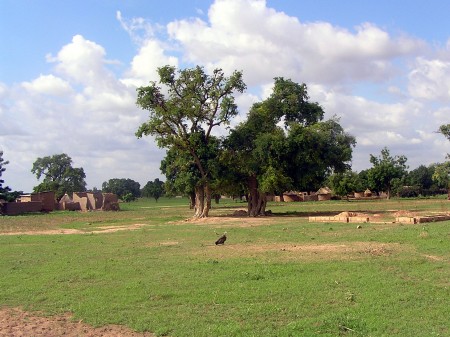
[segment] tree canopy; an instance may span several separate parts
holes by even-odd
[[[449,141],[450,139],[450,124],[444,124],[446,125],[441,125],[439,129],[439,132],[443,134]]]
[[[38,185],[33,188],[34,192],[55,191],[56,197],[59,200],[65,193],[82,192],[86,190],[85,174],[83,168],[72,168],[72,159],[65,153],[39,158],[34,162],[31,172],[36,175],[38,180],[43,176],[43,181]]]
[[[128,179],[122,178],[114,178],[107,181],[108,182],[103,182],[102,187],[102,192],[109,193],[113,193],[117,195],[120,199],[126,199],[126,201],[130,201],[140,197],[141,192],[139,183],[131,179],[127,178]]]
[[[154,81],[148,86],[137,88],[137,105],[150,113],[148,121],[142,124],[136,133],[137,138],[149,135],[154,136],[159,146],[171,150],[175,147],[182,154],[183,158],[190,156],[195,164],[201,179],[197,181],[195,188],[196,201],[195,212],[196,217],[207,217],[211,204],[211,186],[212,174],[211,170],[217,157],[217,140],[212,134],[213,128],[222,125],[228,125],[230,121],[238,112],[233,95],[237,92],[243,92],[246,88],[241,72],[235,71],[230,77],[226,77],[222,69],[215,69],[211,75],[206,74],[203,68],[198,66],[194,68],[175,71],[175,67],[169,66],[158,68],[159,82],[165,88],[158,86]]]
[[[369,170],[367,176],[371,189],[379,191],[386,191],[388,200],[390,198],[392,189],[396,179],[402,179],[407,173],[406,157],[402,155],[392,157],[389,150],[386,147],[381,150],[381,155],[377,157],[371,154],[370,157],[370,162],[373,166]]]
[[[265,211],[266,194],[281,193],[289,189],[304,190],[310,190],[318,188],[332,171],[338,172],[348,169],[355,140],[352,136],[344,132],[337,119],[323,120],[324,112],[321,106],[317,103],[309,102],[306,85],[297,83],[283,78],[275,78],[273,92],[266,100],[254,104],[249,113],[246,120],[233,129],[224,143],[230,153],[229,158],[232,163],[233,177],[239,181],[246,180],[249,197],[248,211],[250,216],[262,215]]]
[[[143,197],[154,198],[156,202],[162,196],[163,196],[165,191],[164,186],[164,182],[159,180],[157,177],[154,181],[148,181],[141,191],[141,194]]]
[[[354,172],[350,170],[345,170],[347,171],[332,174],[328,179],[327,182],[328,185],[336,195],[347,198],[348,201],[348,195],[355,192],[359,192],[363,190],[363,185],[358,173]]]
[[[432,178],[435,170],[435,166],[431,165],[428,167],[423,164],[407,173],[407,184],[410,186],[416,186],[422,190],[431,188],[433,184],[433,180]]]
[[[436,165],[435,170],[433,174],[433,181],[437,182],[438,185],[449,189],[449,200],[450,198],[450,162],[448,161],[441,164]],[[441,133],[450,141],[450,124],[444,124],[446,125],[441,125],[439,131]],[[450,154],[447,154],[447,159],[450,159]]]

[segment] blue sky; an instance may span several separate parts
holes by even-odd
[[[318,0],[312,1],[212,0],[175,1],[135,0],[48,1],[0,0],[0,147],[9,163],[3,177],[7,185],[16,190],[30,191],[38,182],[30,171],[36,157],[65,153],[72,157],[74,167],[84,167],[89,188],[100,186],[110,178],[131,178],[142,184],[161,176],[158,165],[165,151],[158,149],[151,138],[137,140],[133,133],[148,115],[134,105],[136,87],[155,79],[155,68],[166,64],[187,67],[199,64],[210,70],[219,66],[229,73],[236,69],[242,70],[250,90],[237,98],[241,113],[235,124],[243,119],[251,104],[267,96],[274,76],[283,76],[308,85],[310,97],[324,107],[328,117],[338,115],[344,128],[356,137],[352,168],[357,171],[370,167],[369,154],[378,154],[385,145],[393,155],[406,155],[410,169],[444,160],[450,146],[443,136],[435,133],[439,125],[450,122],[450,22],[447,17],[450,10],[449,1],[405,1]]]

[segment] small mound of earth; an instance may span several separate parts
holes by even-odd
[[[0,308],[0,337],[25,337],[29,336],[56,337],[64,336],[71,337],[121,337],[125,336],[134,337],[155,337],[155,335],[149,332],[139,333],[120,325],[108,325],[103,327],[95,328],[81,321],[77,322],[72,321],[71,314],[66,314],[62,316],[41,316],[27,312],[17,308]]]
[[[247,216],[248,212],[247,214],[247,211],[243,210],[237,210],[233,212],[232,216]]]
[[[345,211],[346,212],[342,212],[337,215],[339,217],[353,217],[357,216],[357,213],[353,212],[349,212]]]
[[[418,214],[410,211],[402,210],[400,210],[396,212],[393,215],[396,217],[413,217],[417,215]]]

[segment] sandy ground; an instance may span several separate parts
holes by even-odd
[[[52,316],[48,317],[23,311],[17,308],[4,308],[0,310],[0,337],[30,337],[34,336],[57,337],[63,336],[72,337],[123,337],[127,336],[134,337],[153,337],[156,335],[149,333],[138,333],[124,327],[116,325],[110,325],[98,328],[95,328],[82,322],[74,322],[69,314],[62,316]]]

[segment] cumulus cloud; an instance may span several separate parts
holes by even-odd
[[[135,87],[126,85],[110,71],[105,49],[97,43],[86,39],[80,35],[75,35],[71,42],[61,48],[56,56],[48,56],[48,60],[54,64],[53,73],[42,75],[34,79],[9,88],[1,86],[0,94],[9,97],[9,104],[1,104],[1,114],[7,115],[0,121],[0,141],[10,162],[16,163],[21,168],[8,173],[13,180],[16,173],[30,172],[33,161],[39,157],[52,155],[58,153],[67,153],[74,161],[74,167],[82,166],[86,172],[88,185],[100,187],[103,181],[120,176],[126,169],[134,168],[134,172],[124,176],[136,179],[144,183],[152,178],[147,172],[152,172],[159,177],[160,152],[153,143],[149,150],[159,154],[153,158],[148,155],[149,148],[134,136],[135,131],[146,118],[146,113],[136,108],[135,101]],[[29,173],[26,180],[20,179],[28,191],[37,181]],[[9,130],[9,137],[5,137],[4,128]]]
[[[420,99],[448,101],[450,100],[450,61],[448,61],[437,59],[427,59],[420,57],[416,60],[414,69],[409,74],[409,91],[412,96]]]
[[[22,86],[29,91],[33,93],[54,95],[59,96],[72,93],[73,90],[68,82],[51,74],[49,75],[41,75],[37,78],[30,82],[26,82],[22,83]]]
[[[137,54],[132,60],[130,69],[126,73],[122,81],[125,85],[135,87],[148,84],[151,81],[155,81],[158,79],[157,68],[167,65],[178,67],[178,58],[174,56],[166,55],[164,47],[160,41],[153,39],[148,40],[144,41]]]
[[[208,14],[209,23],[198,18],[174,21],[168,25],[168,31],[170,36],[180,42],[189,61],[215,67],[219,66],[226,70],[243,69],[249,84],[266,82],[275,76],[288,76],[297,80],[332,84],[346,80],[365,80],[378,81],[384,79],[393,72],[392,63],[395,58],[416,53],[425,46],[421,40],[404,36],[392,37],[385,31],[370,23],[363,23],[352,31],[323,22],[303,23],[296,18],[267,7],[266,2],[262,0],[217,0],[211,7]]]

